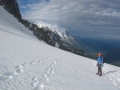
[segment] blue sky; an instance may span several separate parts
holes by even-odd
[[[82,37],[86,37],[105,38],[116,40],[119,39],[120,41],[120,0],[17,0],[20,7],[20,10],[23,18],[28,20],[32,22],[43,22],[47,23],[56,24],[59,26],[64,28],[74,35]]]

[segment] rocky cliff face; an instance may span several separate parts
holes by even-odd
[[[18,20],[22,19],[21,16],[19,9],[19,8],[18,4],[16,0],[0,0],[0,5],[2,5],[7,11],[15,16]]]
[[[43,40],[44,41],[48,44],[55,47],[56,45],[57,44],[58,44],[60,49],[68,51],[73,53],[76,54],[83,56],[88,57],[90,58],[91,56],[85,53],[83,50],[79,49],[79,47],[74,46],[75,41],[73,40],[74,39],[69,36],[71,35],[67,35],[67,39],[66,39],[62,37],[55,31],[54,31],[50,28],[46,26],[44,27],[39,28],[41,27],[39,27],[35,24],[31,23],[26,20],[22,20],[20,21],[24,26],[25,24],[25,28],[26,26],[29,30],[33,31],[34,36],[36,36],[39,40]]]

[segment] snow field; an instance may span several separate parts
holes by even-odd
[[[104,76],[102,81],[100,77],[96,76],[95,73],[96,71],[94,65],[92,65],[92,60],[69,53],[47,45],[46,44],[23,37],[15,35],[13,35],[10,33],[2,31],[0,31],[1,35],[0,38],[0,46],[1,48],[0,53],[1,57],[0,62],[1,63],[0,68],[0,81],[1,90],[7,90],[5,89],[14,90],[63,90],[78,90],[80,89],[85,90],[89,90],[93,88],[93,90],[101,90],[99,89],[106,90],[106,89],[113,90],[118,90],[114,87],[118,88],[111,83],[110,80],[105,77]],[[109,71],[111,70],[107,68],[108,72]],[[5,37],[9,35],[9,38]],[[14,37],[15,37],[14,41],[12,41]]]
[[[2,85],[4,90],[8,84],[6,84],[10,81],[14,81],[15,80],[16,82],[25,81],[23,84],[21,83],[22,87],[23,86],[27,83],[29,85],[31,85],[31,90],[34,86],[35,89],[40,83],[39,82],[37,86],[36,83],[37,82],[31,81],[33,77],[35,77],[37,76],[32,74],[35,73],[40,72],[38,76],[39,77],[41,77],[42,82],[43,82],[42,78],[43,76],[47,78],[45,79],[48,80],[49,80],[49,78],[45,76],[48,74],[44,74],[46,70],[48,71],[46,72],[51,73],[47,75],[51,76],[53,72],[54,74],[54,68],[57,63],[58,63],[60,55],[61,56],[63,56],[63,54],[56,54],[53,52],[48,52],[49,48],[45,50],[45,48],[40,45],[40,47],[35,50],[35,48],[34,47],[38,47],[38,42],[36,42],[36,45],[33,47],[29,42],[30,41],[34,42],[34,41],[23,37],[22,40],[20,40],[21,36],[11,35],[12,34],[7,32],[1,31],[2,36],[1,34],[0,47],[1,47],[0,54],[2,58],[0,60],[1,64],[0,75],[0,81],[5,85]],[[13,43],[11,38],[14,38],[14,36],[16,37],[15,42],[14,41]],[[5,35],[6,32],[6,35],[10,37],[8,41],[7,40],[8,39]],[[25,49],[24,46],[25,44],[28,45]],[[13,82],[11,86],[17,84]],[[9,86],[9,90],[11,89],[12,90],[14,88],[10,87]],[[22,76],[22,80],[18,79]],[[27,71],[27,70],[32,72],[33,73],[27,72]],[[43,46],[45,46],[47,45],[43,43]],[[27,84],[25,87],[28,89],[28,88]],[[24,40],[25,40],[25,42],[21,42]],[[30,54],[33,53],[33,55]],[[56,61],[53,60],[56,59]],[[44,63],[44,65],[41,64]],[[35,69],[38,68],[40,69]],[[32,78],[27,78],[30,77]],[[7,43],[5,42],[7,41]],[[20,44],[20,48],[19,46]],[[29,41],[26,41],[27,40]],[[44,73],[41,73],[42,72]]]
[[[30,31],[17,21],[13,16],[8,13],[0,6],[0,90],[119,90],[120,84],[120,68],[112,65],[104,64],[103,71],[103,76],[101,77],[95,74],[97,72],[97,68],[93,64],[97,63],[96,62],[96,61],[83,57],[58,49],[54,47],[52,47],[42,42],[37,40]]]

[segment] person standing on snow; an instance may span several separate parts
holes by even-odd
[[[96,55],[98,56],[97,63],[98,69],[98,73],[96,73],[97,75],[102,76],[102,72],[103,62],[103,58],[101,54],[99,53]]]

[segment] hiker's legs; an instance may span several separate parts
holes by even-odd
[[[98,74],[101,75],[102,75],[102,69],[101,65],[98,65]]]
[[[98,68],[98,73],[96,74],[99,74],[99,65]]]

